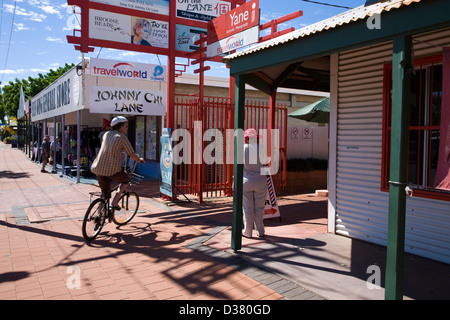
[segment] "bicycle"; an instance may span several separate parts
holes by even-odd
[[[137,162],[135,162],[131,174],[130,172],[131,180],[130,185],[121,195],[118,203],[122,210],[117,211],[112,207],[110,202],[111,196],[107,197],[104,197],[101,192],[90,192],[90,204],[83,219],[82,230],[83,236],[86,241],[91,241],[95,239],[101,231],[106,222],[113,222],[117,225],[121,226],[126,224],[132,220],[138,211],[140,202],[139,197],[137,193],[129,189],[130,186],[135,185],[142,181],[144,177],[134,173]],[[110,196],[112,192],[119,190],[120,184],[111,189]],[[92,201],[92,197],[97,197],[96,199]]]

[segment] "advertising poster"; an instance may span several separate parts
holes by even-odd
[[[259,41],[259,26],[251,28],[221,40],[208,45],[207,50],[207,57],[213,57],[235,50],[239,49]]]
[[[169,30],[168,23],[161,21],[129,16],[115,13],[91,9],[89,10],[89,38],[116,42],[137,44],[162,48],[168,48],[168,34]]]
[[[200,21],[209,21],[231,10],[231,5],[229,2],[217,0],[173,0],[177,2],[176,7],[177,17]],[[91,0],[89,1],[125,8],[142,11],[143,12],[154,13],[164,15],[169,15],[169,0]]]
[[[160,192],[165,195],[171,197],[173,196],[172,187],[172,182],[173,164],[172,153],[171,128],[163,128],[162,132],[161,141],[160,171],[161,172],[160,177]]]
[[[160,14],[165,15],[169,15],[169,0],[110,0],[90,0],[91,2],[95,2],[115,6],[147,12]]]
[[[198,40],[199,40],[202,33],[207,35],[207,30],[205,29],[188,26],[176,24],[176,40],[175,49],[181,51],[192,52],[201,48],[199,47],[201,46],[193,44]]]
[[[265,203],[264,213],[263,218],[266,219],[280,217],[280,213],[277,201],[272,179],[270,175],[268,175],[267,178],[267,183],[268,191]]]
[[[259,26],[259,0],[252,0],[232,10],[225,14],[218,17],[208,23],[208,44],[213,43],[248,29]]]
[[[161,65],[146,64],[142,63],[105,59],[90,58],[90,74],[93,76],[108,77],[128,79],[133,79],[155,81],[166,82],[167,76],[166,71],[166,67]]]
[[[165,116],[167,106],[166,99],[166,92],[141,89],[110,87],[90,86],[90,97],[89,101],[91,113],[118,114],[125,116],[136,115],[154,115]]]
[[[231,5],[229,2],[214,0],[178,0],[176,8],[177,10],[177,17],[194,20],[202,21],[207,22],[221,15],[226,13],[231,10]]]

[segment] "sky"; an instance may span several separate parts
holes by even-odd
[[[80,29],[79,20],[73,13],[73,7],[68,5],[66,0],[2,0],[0,16],[0,81],[2,87],[10,81],[26,79],[30,76],[35,78],[40,73],[45,74],[51,69],[56,69],[70,63],[78,64],[81,60],[81,52],[77,51],[72,44],[67,43],[66,36],[73,34],[73,29]],[[261,24],[283,16],[298,10],[303,10],[303,16],[282,25],[277,30],[282,30],[288,27],[295,27],[296,30],[308,25],[325,19],[348,10],[339,8],[317,4],[301,0],[260,0],[261,18]],[[85,54],[85,58],[99,58],[135,62],[166,65],[166,56],[104,48],[95,48],[94,52]],[[314,1],[353,8],[364,4],[366,0],[316,0]],[[204,74],[208,76],[228,77],[229,72],[225,65],[220,63],[210,63],[212,69]],[[186,72],[192,74],[195,67],[190,67]],[[187,62],[186,58],[176,60],[181,63]],[[77,13],[81,10],[76,8]]]

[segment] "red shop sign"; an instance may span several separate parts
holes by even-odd
[[[252,0],[214,19],[208,23],[207,42],[209,44],[213,43],[238,33],[248,29],[259,25],[259,0]]]

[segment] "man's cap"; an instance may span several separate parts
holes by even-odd
[[[111,122],[111,126],[114,126],[120,123],[127,122],[127,119],[125,117],[121,116],[116,116],[118,117],[113,118]]]

